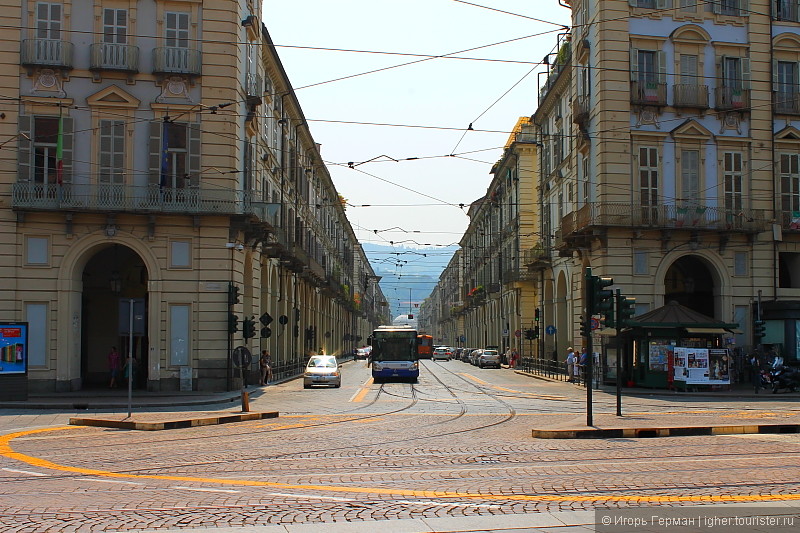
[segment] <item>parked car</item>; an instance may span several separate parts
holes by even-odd
[[[341,386],[341,366],[338,362],[335,356],[325,355],[312,355],[308,362],[304,373],[303,382],[305,390],[315,385],[326,385],[338,388]]]
[[[473,365],[477,365],[477,360],[483,350],[481,349],[476,349],[471,352],[469,362]]]
[[[470,362],[470,358],[471,354],[474,350],[474,348],[464,348],[460,356],[460,360],[463,362]]]
[[[363,359],[367,359],[369,354],[368,353],[366,349],[359,348],[354,350],[354,358],[357,360]]]
[[[452,353],[450,347],[437,347],[434,351],[432,357],[432,361],[441,360],[450,360]]]
[[[484,349],[477,358],[477,366],[480,368],[484,368],[488,366],[496,367],[497,368],[501,368],[500,357],[500,353],[496,350]]]

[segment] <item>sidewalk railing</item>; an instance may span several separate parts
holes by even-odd
[[[529,357],[523,357],[517,368],[523,371],[544,376],[553,379],[565,381],[569,379],[566,364],[562,362],[549,359],[545,359]]]

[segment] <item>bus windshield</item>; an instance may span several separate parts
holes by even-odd
[[[412,331],[382,331],[375,334],[373,340],[373,347],[371,355],[372,361],[414,361],[418,359],[417,350],[417,343],[416,332]]]

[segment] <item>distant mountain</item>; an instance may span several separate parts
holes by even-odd
[[[376,275],[381,276],[380,287],[389,303],[392,318],[402,314],[416,314],[422,301],[429,296],[432,290],[436,285],[442,272],[458,248],[457,246],[424,248],[410,248],[369,243],[363,243],[362,247]]]

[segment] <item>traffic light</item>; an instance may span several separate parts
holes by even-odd
[[[538,339],[540,335],[540,329],[538,325],[536,325],[533,329],[535,339]]]
[[[591,276],[589,280],[590,284],[590,304],[589,314],[592,315],[596,314],[607,315],[609,311],[613,306],[613,291],[605,288],[614,284],[613,279],[609,277]]]
[[[229,283],[228,302],[229,306],[237,304],[240,302],[239,294],[240,290],[238,286],[234,285],[233,283]]]
[[[255,329],[255,321],[253,316],[249,318],[245,317],[243,321],[243,335],[244,339],[248,339],[256,336]]]
[[[581,316],[580,318],[581,324],[580,326],[581,336],[588,338],[591,336],[591,318],[585,318]]]
[[[534,317],[534,321],[538,323],[540,319],[540,309],[538,308],[535,309]]]
[[[635,298],[625,297],[619,294],[618,311],[618,319],[619,327],[621,328],[630,326],[631,319],[635,314],[635,305],[636,301]]]
[[[532,340],[536,337],[534,335],[535,333],[533,329],[526,329],[525,332],[525,338],[528,340]]]
[[[230,335],[238,331],[238,320],[239,322],[238,316],[233,313],[228,313],[228,331]]]
[[[753,323],[753,336],[756,341],[760,343],[760,339],[764,337],[766,332],[765,331],[765,320],[755,320]]]

